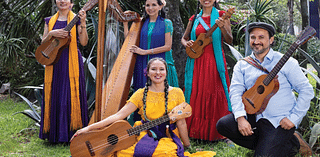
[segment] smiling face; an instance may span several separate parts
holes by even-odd
[[[66,9],[70,10],[71,10],[71,9],[73,5],[72,1],[70,0],[56,0],[56,6],[57,6],[59,10],[68,10]]]
[[[199,0],[201,5],[205,8],[209,8],[213,6],[213,5],[216,0]]]
[[[159,5],[158,0],[146,0],[145,9],[147,14],[151,17],[157,17],[159,13],[160,10],[162,9],[163,5]]]
[[[269,34],[267,30],[260,28],[254,28],[250,33],[250,46],[254,53],[257,54],[261,54],[268,53],[272,43],[273,43],[274,39],[274,37],[269,38]]]
[[[147,72],[148,72],[147,75],[151,80],[152,82],[152,84],[159,84],[164,83],[164,81],[166,78],[167,73],[166,66],[164,62],[156,59],[152,62],[151,62]]]

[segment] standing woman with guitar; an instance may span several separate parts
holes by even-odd
[[[119,120],[123,120],[130,114],[138,108],[142,120],[135,123],[135,126],[140,125],[144,123],[149,122],[164,116],[171,112],[172,109],[180,104],[185,102],[185,98],[181,89],[176,87],[172,87],[168,85],[167,76],[168,73],[167,68],[167,64],[164,59],[158,57],[150,59],[147,65],[147,81],[145,88],[141,88],[134,93],[123,108],[115,114],[110,116],[105,119],[77,131],[72,139],[79,135],[77,138],[81,138],[81,134],[93,132],[98,129],[101,129]],[[140,133],[137,137],[138,142],[129,148],[118,151],[113,156],[143,156],[147,157],[180,156],[186,155],[191,156],[190,153],[184,153],[184,149],[183,146],[188,147],[190,146],[185,119],[183,118],[174,123],[170,124],[166,122],[152,128],[147,131],[140,132]],[[214,152],[205,151],[196,153],[194,155],[203,156],[214,156]],[[118,141],[124,140],[120,136]],[[103,143],[101,148],[104,148]],[[103,137],[107,139],[109,137]]]
[[[199,18],[192,16],[189,20],[186,31],[180,42],[187,48],[193,45],[200,33],[206,33],[206,27],[212,28],[215,23],[219,27],[212,33],[212,43],[204,47],[202,55],[196,59],[188,57],[187,59],[185,77],[185,90],[186,102],[190,104],[193,109],[192,116],[186,119],[189,133],[189,136],[193,138],[212,141],[225,138],[219,134],[216,129],[216,122],[222,117],[230,113],[228,89],[230,84],[224,52],[222,48],[222,42],[224,41],[231,45],[233,39],[231,31],[230,21],[229,18],[223,20],[221,17],[225,12],[217,9],[218,7],[216,0],[199,0],[198,7],[200,2],[202,9],[198,15],[198,8],[195,15]]]
[[[61,142],[68,142],[76,130],[88,125],[88,111],[85,87],[85,83],[82,56],[76,45],[79,41],[81,45],[85,46],[88,41],[88,37],[86,29],[86,12],[82,10],[76,15],[71,11],[73,4],[73,0],[55,0],[55,3],[59,11],[54,15],[45,19],[45,24],[42,42],[42,44],[54,37],[58,38],[71,38],[71,42],[61,53],[60,59],[53,65],[47,65],[45,69],[44,96],[44,100],[41,107],[41,124],[39,137],[42,139],[46,139],[50,142],[56,143]],[[78,16],[80,19],[72,29],[70,32],[63,30],[67,25],[75,16]]]

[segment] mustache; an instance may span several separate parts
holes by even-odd
[[[258,44],[252,43],[253,46],[259,45],[263,46],[263,44]]]

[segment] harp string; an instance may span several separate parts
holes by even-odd
[[[105,35],[105,47],[104,51],[103,72],[103,88],[105,84],[113,67],[113,66],[121,48],[124,40],[123,27],[120,22],[116,18],[118,15],[108,7],[106,12],[106,16]],[[112,3],[116,3],[118,2],[113,2],[116,0],[109,0],[112,5]]]

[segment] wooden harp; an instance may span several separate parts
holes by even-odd
[[[139,14],[132,12],[124,14],[120,6],[116,0],[99,0],[99,5],[104,7],[99,7],[99,16],[98,37],[97,60],[96,95],[95,110],[90,120],[89,125],[99,121],[115,113],[124,106],[128,97],[132,76],[136,58],[136,54],[129,52],[129,48],[133,45],[139,45],[139,41],[140,29],[142,25],[141,20]],[[111,11],[114,16],[114,18],[121,22],[128,21],[134,21],[131,26],[130,30],[122,46],[118,55],[108,78],[105,84],[103,84],[103,65],[105,46],[105,20],[107,7],[110,12]]]

